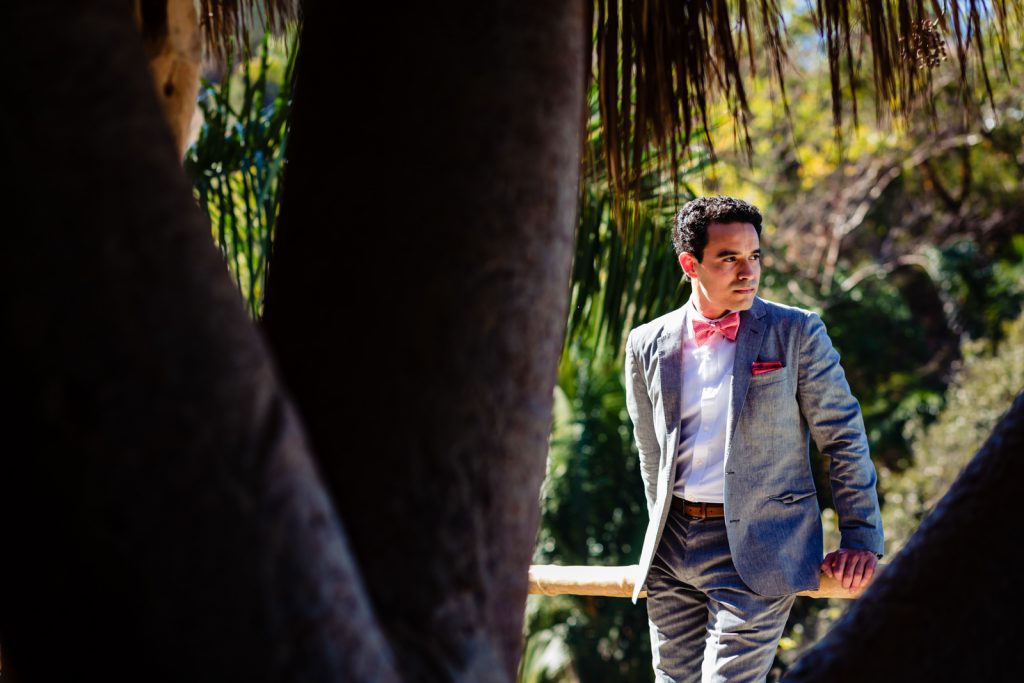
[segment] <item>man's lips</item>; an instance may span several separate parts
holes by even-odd
[[[750,293],[756,290],[756,286],[747,286],[749,287],[736,288],[732,291],[743,294]]]

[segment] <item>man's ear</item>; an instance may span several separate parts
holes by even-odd
[[[679,263],[684,273],[692,279],[697,277],[695,264],[698,262],[694,255],[688,252],[681,252],[678,257]]]

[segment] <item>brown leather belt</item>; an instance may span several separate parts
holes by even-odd
[[[720,503],[694,502],[685,500],[674,495],[672,501],[672,506],[675,510],[684,514],[689,517],[697,519],[705,519],[720,518],[724,517],[724,505]]]

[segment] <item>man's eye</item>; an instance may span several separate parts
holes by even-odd
[[[759,254],[753,254],[752,257],[752,259],[756,260],[760,260],[761,259],[761,255]]]

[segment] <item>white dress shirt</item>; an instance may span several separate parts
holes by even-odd
[[[717,332],[704,346],[697,346],[693,329],[693,320],[709,321],[699,312],[696,297],[692,297],[684,307],[681,377],[682,396],[680,440],[676,456],[674,494],[689,501],[724,503],[724,473],[728,414],[731,401],[733,368],[736,344]]]

